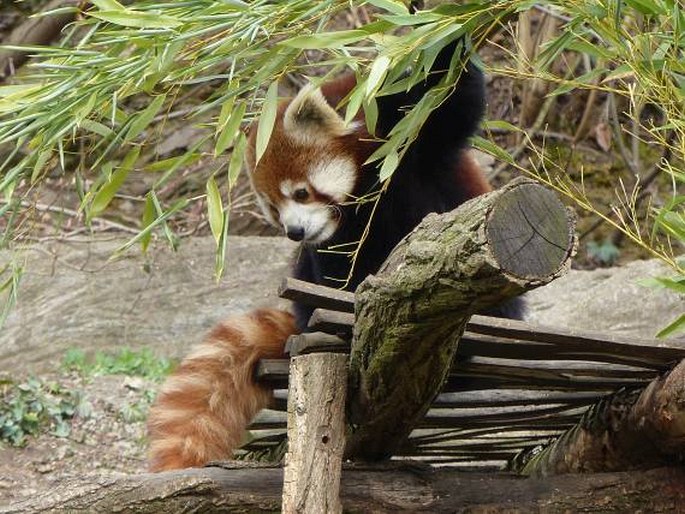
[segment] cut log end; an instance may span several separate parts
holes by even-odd
[[[542,280],[556,274],[567,263],[574,245],[574,224],[572,216],[553,192],[540,185],[526,181],[511,189],[495,203],[488,217],[486,233],[490,248],[496,261],[504,272],[521,278]]]

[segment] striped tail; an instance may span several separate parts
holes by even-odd
[[[241,444],[246,427],[260,410],[268,405],[272,397],[272,391],[256,384],[253,378],[255,364],[261,359],[283,357],[285,340],[296,331],[292,314],[279,310],[257,310],[247,314],[229,318],[214,328],[202,343],[195,347],[163,385],[152,408],[148,419],[149,453],[149,465],[151,472],[201,466],[212,460],[231,459],[233,450]]]

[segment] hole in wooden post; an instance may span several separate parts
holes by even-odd
[[[327,435],[323,435],[325,436],[322,436],[321,440],[323,444],[327,444],[329,441],[329,437]]]

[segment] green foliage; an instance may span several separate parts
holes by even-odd
[[[610,240],[606,240],[600,243],[591,240],[587,245],[587,249],[589,257],[602,265],[609,266],[616,262],[620,254],[619,249]]]
[[[74,371],[83,376],[92,376],[118,374],[141,377],[159,382],[167,376],[173,367],[173,363],[168,359],[155,356],[152,351],[146,348],[138,351],[125,348],[114,354],[110,354],[99,351],[90,359],[82,349],[71,349],[67,351],[62,363],[62,368],[68,371]]]
[[[47,431],[59,437],[66,437],[70,432],[71,428],[69,420],[77,414],[85,415],[87,407],[77,392],[66,390],[54,383],[50,383],[34,378],[29,378],[26,382],[18,383],[6,381],[0,385],[0,441],[16,446],[23,446],[26,442],[28,436]]]
[[[685,173],[685,7],[678,0],[510,0],[439,3],[433,8],[411,13],[407,1],[292,0],[287,2],[226,0],[138,1],[128,7],[114,0],[99,0],[83,4],[80,21],[68,29],[60,46],[30,49],[38,58],[10,85],[0,86],[0,144],[13,149],[11,156],[0,161],[0,194],[4,195],[3,213],[9,214],[3,241],[11,241],[16,229],[12,213],[19,209],[27,186],[38,184],[49,172],[73,170],[87,220],[103,215],[132,170],[147,172],[156,179],[146,195],[140,233],[119,249],[123,251],[138,243],[147,250],[152,234],[159,230],[174,248],[179,239],[167,221],[178,212],[206,200],[211,229],[217,243],[216,273],[224,269],[230,186],[235,183],[247,142],[239,126],[261,114],[267,122],[260,124],[257,154],[264,150],[271,128],[279,80],[290,71],[315,76],[307,50],[318,50],[328,71],[318,82],[348,67],[357,73],[359,83],[346,100],[346,118],[349,122],[363,107],[371,132],[376,125],[375,97],[407,89],[424,78],[441,48],[459,37],[467,54],[485,44],[494,30],[507,30],[517,13],[533,8],[559,19],[559,35],[547,43],[531,63],[512,46],[505,64],[490,67],[489,74],[545,81],[554,85],[550,100],[581,90],[596,91],[620,101],[620,115],[631,122],[615,130],[614,138],[631,137],[635,144],[668,148],[669,157],[656,162],[656,169],[673,184],[672,197],[662,204],[654,203],[646,220],[636,206],[641,184],[616,183],[617,197],[600,206],[588,196],[583,179],[575,179],[523,127],[513,128],[526,146],[527,160],[522,161],[487,138],[476,138],[476,145],[513,167],[544,182],[625,234],[630,241],[669,264],[681,278],[685,271],[675,257],[685,237],[682,189]],[[380,179],[389,180],[429,113],[449,95],[464,63],[453,62],[448,74],[394,127],[370,160],[380,162]],[[157,192],[183,174],[186,165],[231,150],[232,157],[211,169],[205,195],[162,202]],[[158,163],[148,151],[162,136],[158,122],[172,115],[182,115],[187,122],[206,129],[202,137],[179,155]],[[370,22],[348,30],[331,30],[329,22],[345,9],[372,5],[375,13]],[[658,117],[642,117],[645,106],[658,106]],[[493,119],[486,126],[507,130],[507,124]],[[203,100],[193,104],[185,101],[201,91]],[[177,112],[179,99],[184,99],[184,112]],[[582,61],[584,69],[564,65]],[[348,252],[354,260],[357,249]]]
[[[146,420],[148,415],[150,406],[153,402],[156,395],[156,391],[146,390],[140,400],[134,403],[126,403],[119,409],[117,414],[120,419],[126,422],[141,422]]]

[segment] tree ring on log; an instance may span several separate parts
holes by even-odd
[[[540,185],[532,183],[524,183],[512,189],[495,204],[488,216],[486,227],[486,236],[496,261],[504,272],[523,278],[544,278],[556,273],[568,261],[569,249],[573,247],[574,232],[568,228],[574,224],[569,219],[569,213],[554,192]]]

